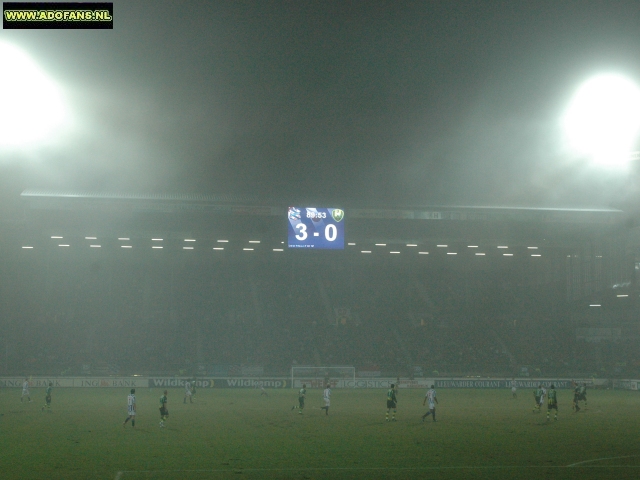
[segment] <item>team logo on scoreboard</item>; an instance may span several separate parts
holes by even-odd
[[[334,209],[331,214],[333,218],[336,222],[340,222],[344,217],[344,211],[340,209]]]
[[[289,219],[293,221],[298,220],[298,222],[301,218],[301,210],[294,207],[289,207],[288,215]]]

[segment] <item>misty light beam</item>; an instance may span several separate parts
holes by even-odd
[[[32,149],[55,140],[57,135],[62,131],[69,121],[61,90],[55,82],[22,50],[6,42],[0,42],[0,63],[3,69],[0,79],[0,90],[3,96],[0,111],[0,149]]]
[[[631,153],[640,133],[640,88],[631,80],[619,74],[602,74],[588,80],[580,86],[571,101],[562,120],[562,124],[568,148],[574,153],[587,158],[595,164],[614,167],[624,166],[630,161]]]

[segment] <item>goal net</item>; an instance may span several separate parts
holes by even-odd
[[[301,388],[304,383],[310,388],[323,388],[328,381],[332,387],[344,388],[345,387],[355,387],[355,367],[351,366],[326,366],[322,367],[302,366],[295,366],[291,368],[291,384],[292,388]]]

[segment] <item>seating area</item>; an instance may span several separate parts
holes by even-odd
[[[417,271],[384,265],[282,262],[248,263],[221,263],[209,270],[186,264],[64,264],[50,264],[45,274],[34,269],[9,272],[2,278],[3,314],[13,329],[3,336],[5,355],[0,357],[0,371],[4,374],[79,375],[98,372],[126,374],[213,374],[217,372],[261,372],[265,375],[288,375],[292,365],[352,365],[366,374],[443,376],[582,375],[632,376],[640,374],[640,357],[633,337],[598,345],[576,340],[575,327],[565,319],[570,305],[553,293],[558,285],[527,286],[498,272],[467,274],[448,270]]]

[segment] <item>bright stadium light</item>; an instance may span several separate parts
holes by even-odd
[[[591,78],[581,85],[573,97],[561,121],[568,147],[572,153],[586,158],[598,165],[617,167],[625,166],[631,160],[631,152],[640,134],[640,88],[631,80],[619,74],[603,74]]]
[[[53,141],[69,122],[69,117],[60,87],[30,58],[28,54],[17,47],[5,42],[0,42],[0,63],[2,70],[0,77],[0,92],[2,92],[2,108],[0,108],[0,149],[31,149]]]

